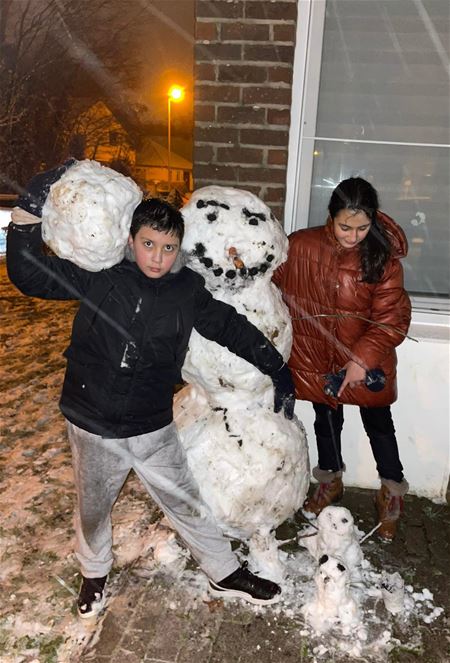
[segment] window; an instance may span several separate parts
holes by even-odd
[[[121,141],[121,137],[118,131],[109,131],[109,145],[112,146],[117,146],[119,145]]]
[[[403,262],[406,286],[412,295],[432,299],[431,308],[447,307],[449,295],[450,215],[450,156],[449,81],[450,7],[447,0],[302,0],[299,4],[299,30],[292,118],[301,117],[300,127],[291,139],[292,154],[288,175],[297,181],[287,205],[286,223],[288,231],[324,223],[330,194],[339,181],[358,174],[372,182],[379,193],[382,208],[403,227],[409,242],[409,255]]]

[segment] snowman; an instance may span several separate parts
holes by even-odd
[[[248,541],[252,568],[282,577],[283,567],[268,551],[276,550],[273,530],[302,506],[309,483],[309,465],[305,431],[298,419],[289,420],[273,410],[273,382],[251,365],[218,344],[201,336],[193,330],[182,376],[188,384],[175,397],[175,418],[191,469],[199,485],[201,495],[226,534]],[[210,185],[196,191],[182,210],[186,228],[183,246],[189,267],[201,274],[214,297],[231,305],[257,327],[271,340],[286,361],[291,350],[292,332],[288,311],[271,277],[275,269],[286,259],[288,242],[285,233],[266,205],[250,192]]]
[[[308,535],[301,538],[300,542],[305,546],[313,557],[318,560],[325,554],[339,558],[344,564],[354,580],[358,579],[360,575],[360,569],[363,559],[363,555],[359,541],[358,533],[351,512],[345,507],[330,505],[322,510],[316,521],[315,529],[309,528],[305,531]]]
[[[318,633],[322,633],[334,627],[339,627],[344,635],[348,635],[361,624],[361,613],[358,603],[352,594],[350,587],[350,575],[346,566],[340,559],[324,553],[318,560],[318,567],[314,579],[316,587],[316,594],[312,600],[304,605],[301,610],[308,624]]]

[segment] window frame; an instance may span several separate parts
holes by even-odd
[[[296,45],[294,58],[291,117],[287,171],[287,182],[284,221],[284,228],[288,234],[296,230],[307,227],[309,215],[313,169],[313,157],[314,145],[317,140],[353,143],[357,142],[393,145],[406,145],[402,142],[344,139],[336,139],[324,136],[316,136],[316,125],[319,94],[321,65],[325,20],[326,0],[298,0],[298,11]],[[448,317],[450,313],[450,299],[423,295],[410,295],[414,311],[419,314],[424,313],[443,314]],[[419,147],[424,144],[416,143]],[[445,326],[449,324],[447,319]]]

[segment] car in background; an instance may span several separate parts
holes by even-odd
[[[15,205],[17,198],[17,194],[0,193],[0,256],[4,256],[6,252],[6,231],[11,218],[11,213],[12,209]]]

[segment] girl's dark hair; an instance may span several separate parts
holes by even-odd
[[[156,198],[144,199],[136,208],[133,214],[130,230],[130,235],[134,238],[142,226],[148,226],[158,231],[173,234],[178,238],[181,244],[184,234],[184,222],[181,213],[176,209],[166,202]]]
[[[371,184],[362,178],[357,177],[347,179],[341,182],[332,193],[328,206],[329,214],[333,220],[341,210],[346,209],[365,213],[371,221],[370,230],[364,240],[360,242],[359,247],[361,266],[363,274],[362,280],[368,283],[376,283],[381,279],[385,266],[391,254],[391,244],[382,223],[378,220],[377,213],[379,208],[379,204],[377,192]]]

